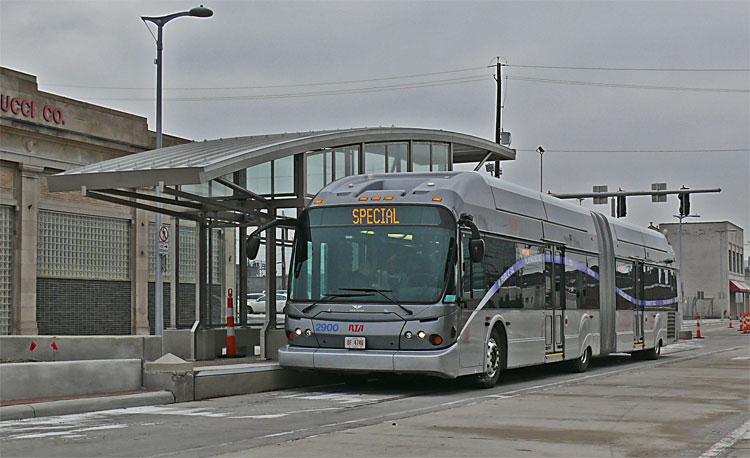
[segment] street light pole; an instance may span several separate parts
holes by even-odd
[[[680,299],[684,302],[684,287],[683,272],[682,268],[683,264],[683,259],[682,232],[682,220],[689,217],[699,218],[701,216],[696,214],[694,215],[674,215],[672,216],[679,219],[679,250],[680,256],[679,261],[680,283]],[[684,309],[681,313],[681,315],[684,315]]]
[[[543,192],[543,155],[545,151],[542,146],[539,146],[536,151],[540,154],[540,192]]]
[[[213,11],[200,5],[187,11],[156,17],[140,17],[145,22],[151,22],[157,26],[157,56],[155,64],[157,65],[156,98],[156,149],[162,148],[162,62],[163,40],[163,28],[166,23],[178,17],[189,16],[206,18],[213,15]],[[155,335],[162,335],[163,331],[163,287],[162,264],[162,254],[158,252],[159,246],[162,221],[162,214],[157,211],[156,215],[155,246],[157,251],[155,255]],[[161,182],[156,188],[157,198],[162,196],[162,186]],[[157,207],[161,208],[162,204],[158,202]],[[178,285],[172,285],[174,289]]]

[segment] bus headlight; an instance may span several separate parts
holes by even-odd
[[[294,332],[297,336],[303,335],[302,334],[302,330],[300,328],[296,328]]]
[[[305,335],[308,337],[310,337],[312,335],[312,331],[310,329],[306,329],[305,331]]]
[[[413,337],[413,333],[410,331],[406,331],[404,335],[405,338],[407,339],[411,339]]]
[[[420,330],[417,334],[417,337],[420,339],[424,339],[426,337],[426,333],[424,331]]]

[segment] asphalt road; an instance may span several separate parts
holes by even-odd
[[[497,387],[487,390],[471,390],[459,382],[422,377],[397,377],[371,382],[360,390],[342,384],[240,396],[162,406],[131,408],[75,415],[0,422],[0,456],[26,456],[472,456],[702,456],[749,456],[750,400],[750,337],[720,326],[702,328],[705,339],[677,343],[665,348],[659,361],[634,360],[624,355],[593,361],[588,373],[572,374],[559,364],[504,372]]]

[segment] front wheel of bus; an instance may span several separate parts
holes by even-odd
[[[501,369],[501,341],[499,333],[496,329],[493,330],[487,343],[485,354],[485,363],[486,369],[484,373],[477,376],[475,384],[478,388],[492,388],[498,381]]]

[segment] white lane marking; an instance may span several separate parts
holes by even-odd
[[[272,419],[284,417],[290,414],[288,413],[280,413],[278,414],[262,414],[254,415],[238,416],[234,416],[228,418],[237,419]]]
[[[213,418],[219,418],[228,417],[229,413],[211,411],[205,408],[182,408],[158,406],[143,406],[125,409],[120,413],[129,414],[145,414],[168,415],[195,416],[199,416]]]
[[[750,359],[750,356],[740,356],[732,358],[732,360],[746,360]]]
[[[725,437],[707,449],[699,458],[711,458],[719,456],[727,449],[733,446],[737,441],[741,439],[750,432],[750,418],[745,423],[730,433]]]
[[[336,393],[330,393],[316,392],[318,393],[292,394],[293,395],[280,396],[281,399],[288,399],[290,398],[308,400],[319,400],[345,403],[370,402],[387,399],[393,396],[380,396],[364,394]]]
[[[128,424],[116,424],[112,425],[106,425],[74,429],[66,431],[54,431],[42,433],[26,434],[20,434],[8,437],[7,439],[33,439],[54,436],[64,436],[77,433],[102,430],[117,429],[127,428]]]
[[[227,418],[236,419],[259,419],[274,418],[278,418],[290,415],[294,415],[298,414],[315,412],[332,411],[336,411],[344,409],[348,407],[331,407],[329,408],[323,408],[307,409],[291,411],[274,414],[263,414],[240,416],[232,416]]]

